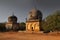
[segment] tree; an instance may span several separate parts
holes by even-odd
[[[6,23],[0,23],[0,32],[2,32],[6,31],[5,24]]]
[[[46,21],[42,21],[42,28],[44,32],[44,33],[48,33],[50,31],[50,27],[49,29],[48,25]]]
[[[23,22],[21,22],[20,25],[20,30],[22,30],[22,31],[26,29],[26,25],[25,27],[26,24]]]
[[[57,11],[55,12],[51,15],[47,16],[45,20],[42,25],[44,26],[42,26],[45,32],[46,31],[60,31],[60,11]]]

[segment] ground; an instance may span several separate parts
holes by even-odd
[[[0,31],[0,40],[60,40],[60,34],[43,34],[45,33],[41,34],[43,33],[31,33],[19,32],[5,32],[1,33]]]

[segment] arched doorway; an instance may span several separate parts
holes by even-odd
[[[32,31],[34,31],[33,26],[32,29],[31,27]]]

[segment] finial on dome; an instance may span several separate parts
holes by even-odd
[[[12,16],[14,16],[14,12],[12,12]]]
[[[37,9],[36,1],[38,0],[33,0],[33,9]]]

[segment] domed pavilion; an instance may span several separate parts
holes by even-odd
[[[32,32],[32,31],[36,32],[40,31],[41,23],[42,19],[42,15],[41,11],[34,8],[29,12],[29,13],[28,17],[26,21],[26,31],[28,31]]]
[[[9,30],[15,30],[15,31],[19,29],[19,23],[17,23],[17,19],[18,20],[16,16],[14,15],[8,17],[8,22],[6,24],[6,29]]]

